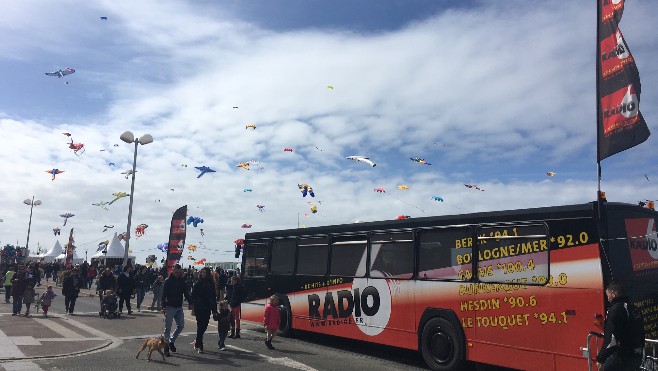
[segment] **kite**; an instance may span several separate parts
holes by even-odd
[[[265,205],[256,205],[260,212],[264,212]]]
[[[45,74],[48,76],[57,76],[58,78],[62,78],[68,75],[72,74],[76,72],[75,69],[68,67],[63,70],[60,70],[62,69],[52,72],[46,72]]]
[[[196,261],[192,264],[197,265],[205,265],[206,259],[207,258],[203,258],[198,261]]]
[[[546,173],[547,175],[547,176],[551,177],[556,175],[557,173],[551,171]]]
[[[128,179],[130,175],[134,174],[133,173],[133,170],[129,169],[131,170],[127,170],[120,173],[123,175],[125,175],[125,179]]]
[[[410,158],[410,160],[426,165],[431,165],[431,164],[424,160],[425,159],[419,158]]]
[[[188,248],[188,250],[193,252],[197,250],[197,246],[195,245],[189,245]]]
[[[245,240],[241,238],[239,239],[237,239],[233,242],[237,245],[242,246],[245,244]]]
[[[107,252],[107,247],[109,243],[109,242],[107,239],[106,241],[100,242],[98,245],[97,252],[102,252],[106,254]]]
[[[68,213],[60,214],[61,215],[59,216],[64,218],[64,222],[63,225],[66,226],[67,220],[72,217],[76,215],[71,213],[70,213],[66,212]]]
[[[108,166],[116,166],[114,162],[110,162],[109,161]]]
[[[70,137],[72,134],[68,132],[66,132],[62,133],[62,134],[68,137]]]
[[[192,224],[195,228],[199,223],[203,223],[204,221],[203,219],[198,217],[193,216],[189,216],[191,217],[188,217],[187,222],[188,225]]]
[[[400,215],[396,217],[396,220],[403,220],[411,218],[410,216],[406,215]]]
[[[196,261],[196,258],[195,258],[190,255],[188,255],[187,259],[189,260]]]
[[[241,228],[250,228],[253,226],[250,224],[246,224],[246,223],[242,225]]]
[[[376,165],[375,163],[371,161],[368,157],[362,156],[347,156],[346,159],[363,162],[370,165],[370,166],[375,167]]]
[[[397,190],[408,190],[409,188],[409,186],[405,185],[400,185],[396,187],[399,189]]]
[[[168,248],[168,242],[164,242],[166,243],[161,243],[157,245],[157,249],[163,252],[164,253],[166,253]]]
[[[649,180],[649,179],[646,173],[644,175],[647,180],[648,182]]]
[[[386,193],[386,191],[382,188],[377,188],[379,187],[375,188],[374,187],[374,191],[380,193]]]
[[[116,197],[107,204],[110,205],[119,199],[125,197],[129,196],[131,195],[125,192],[119,192],[111,194]]]
[[[468,188],[474,189],[473,188],[477,190],[484,191],[484,189],[479,188],[477,185],[473,184],[463,184]]]
[[[109,203],[105,201],[101,201],[98,203],[92,203],[93,206],[98,206],[104,209],[104,210],[108,210],[107,206],[106,205],[110,204]]]
[[[50,180],[54,181],[57,174],[60,174],[64,172],[65,171],[61,170],[54,168],[56,169],[46,170],[46,172],[52,174],[52,179]]]
[[[444,199],[441,197],[437,196],[433,196],[432,199],[436,201],[444,202]]]
[[[181,167],[188,167],[188,165],[186,164],[181,164]]]
[[[114,225],[104,225],[103,233],[104,232],[105,232],[109,229],[114,228]]]
[[[247,124],[245,127],[245,129],[256,129],[256,125],[254,124]]]
[[[53,231],[54,235],[61,235],[61,229],[59,227],[55,227],[54,229],[53,227]]]
[[[106,20],[109,18],[105,16],[101,16],[100,19],[101,20]]]
[[[68,145],[68,148],[73,150],[74,154],[78,155],[83,153],[85,152],[84,145],[83,143],[74,143],[72,138],[71,137],[71,141]]]
[[[284,148],[283,151],[286,152],[293,152],[293,149],[291,148]]]
[[[112,145],[115,147],[119,147],[119,145],[117,144]]]
[[[135,233],[137,238],[138,238],[144,235],[146,228],[148,228],[148,225],[146,224],[139,224],[135,229]]]
[[[202,166],[198,167],[194,167],[198,170],[202,172],[196,177],[198,178],[202,177],[205,174],[209,172],[216,172],[216,171],[206,166]]]
[[[244,162],[246,163],[240,163],[234,166],[239,167],[240,167],[246,170],[251,170],[249,169],[249,165],[250,163],[248,162]]]
[[[317,206],[313,205],[310,209],[313,214],[317,213],[318,209]]]
[[[200,229],[201,236],[205,236],[205,234],[203,228]]]
[[[242,191],[245,192],[252,192],[252,189],[248,188],[246,188]]]
[[[306,196],[308,193],[311,197],[315,197],[312,187],[311,188],[308,184],[302,183],[303,184],[298,184],[298,187],[301,192],[303,197],[307,197]]]
[[[335,88],[333,86],[329,85],[325,86],[329,89],[333,90]]]
[[[238,109],[240,107],[236,106],[231,107],[234,109]]]
[[[126,239],[126,232],[119,234],[117,237],[119,241],[122,241]]]

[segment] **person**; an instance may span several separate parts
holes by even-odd
[[[153,298],[150,309],[153,310],[161,310],[162,302],[162,296],[164,277],[163,275],[158,275],[158,276],[154,283],[152,284],[151,289],[153,293]]]
[[[34,302],[36,294],[33,283],[28,283],[27,286],[26,290],[24,291],[23,300],[23,304],[26,306],[25,317],[28,317],[30,314],[30,308],[31,306]]]
[[[234,275],[230,280],[232,288],[232,291],[229,302],[230,304],[232,316],[231,323],[231,333],[228,338],[233,338],[237,339],[240,338],[240,329],[241,305],[244,298],[244,291],[241,283],[238,277]]]
[[[228,280],[228,277],[226,273],[222,268],[217,268],[219,269],[217,278],[218,292],[218,298],[221,300],[226,300],[226,288]]]
[[[97,276],[97,271],[95,265],[90,265],[87,271],[86,282],[86,286],[88,290],[90,290],[92,286],[94,278]]]
[[[190,295],[193,315],[196,317],[197,329],[196,339],[193,343],[194,348],[201,355],[204,351],[203,337],[208,327],[211,311],[214,317],[218,315],[214,281],[212,281],[212,273],[209,267],[205,267],[200,270],[198,279],[194,284]]]
[[[124,302],[126,306],[128,315],[132,314],[131,305],[130,303],[131,297],[135,288],[135,279],[131,276],[132,266],[126,265],[124,268],[117,281],[117,291],[119,299],[119,312],[122,313]]]
[[[141,305],[144,299],[146,293],[149,287],[148,277],[146,273],[147,267],[142,265],[138,270],[134,277],[136,297],[136,303],[137,311],[141,313]]]
[[[183,270],[180,264],[176,264],[170,276],[164,281],[162,299],[163,313],[165,317],[165,323],[163,335],[168,342],[164,352],[166,356],[171,356],[170,352],[176,352],[175,341],[184,328],[183,297],[189,304],[191,300],[183,274]],[[176,322],[176,328],[170,336],[172,320]]]
[[[12,280],[11,293],[13,300],[13,305],[12,316],[20,315],[21,311],[22,305],[22,300],[24,292],[27,286],[27,282],[26,269],[24,266],[20,266],[17,272],[13,276]]]
[[[629,300],[622,285],[613,283],[608,286],[605,291],[609,306],[604,323],[604,341],[601,350],[596,357],[597,367],[600,371],[629,371],[638,369],[642,361],[642,351],[645,343],[644,324],[641,311]]]
[[[48,317],[48,312],[49,308],[52,304],[52,300],[58,295],[54,293],[52,285],[48,285],[47,290],[41,295],[40,299],[44,316],[44,317]]]
[[[62,285],[62,294],[65,299],[65,313],[73,314],[75,306],[76,301],[79,294],[80,290],[84,285],[80,276],[79,268],[76,267],[71,271],[69,275],[64,278]]]
[[[103,298],[101,302],[101,316],[105,317],[107,318],[109,314],[115,316],[118,308],[117,299],[116,295],[114,294],[113,290],[109,289],[104,292]]]
[[[218,346],[219,350],[224,351],[225,349],[225,341],[227,337],[230,328],[231,318],[231,313],[227,301],[224,300],[220,301],[218,314],[215,318],[218,322]]]
[[[14,268],[13,267],[9,267],[4,277],[3,285],[5,289],[5,303],[10,303],[11,293],[13,275],[16,273]]]
[[[266,331],[266,337],[265,344],[269,350],[275,350],[275,349],[271,342],[275,335],[280,325],[280,310],[278,306],[279,300],[276,295],[272,295],[269,299],[269,303],[265,306],[263,325]]]

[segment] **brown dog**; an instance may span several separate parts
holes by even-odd
[[[162,357],[164,362],[166,362],[166,359],[162,350],[166,347],[168,343],[162,335],[161,337],[157,338],[149,338],[145,340],[139,352],[137,353],[136,358],[138,358],[141,352],[148,347],[149,348],[147,356],[147,359],[150,363],[152,353],[154,350],[160,353]]]

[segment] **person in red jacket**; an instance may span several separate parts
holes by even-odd
[[[269,299],[269,303],[267,304],[265,308],[263,325],[266,330],[266,338],[265,343],[268,349],[275,350],[274,346],[271,343],[280,325],[280,310],[278,306],[279,300],[276,295],[272,295]]]

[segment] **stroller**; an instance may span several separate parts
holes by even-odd
[[[103,298],[101,302],[101,311],[99,312],[99,316],[107,319],[116,318],[120,318],[120,313],[118,310],[118,301],[117,297],[112,290],[107,290],[105,293]]]

